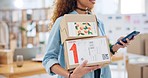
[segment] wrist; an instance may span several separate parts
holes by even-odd
[[[118,48],[119,49],[117,45],[115,44],[116,45],[111,45],[110,50],[113,55],[117,52]]]
[[[113,44],[112,50],[115,52],[117,52],[119,48],[117,44],[115,44],[114,46]]]

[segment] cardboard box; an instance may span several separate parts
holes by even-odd
[[[145,42],[145,55],[148,56],[148,39],[146,39]]]
[[[10,50],[0,50],[0,64],[8,64],[13,63],[13,52]]]
[[[102,66],[106,64],[106,63],[110,63],[111,61],[110,54],[109,45],[108,41],[106,37],[94,37],[92,38],[86,38],[74,40],[71,40],[64,42],[64,46],[65,52],[64,51],[65,56],[65,60],[67,69],[72,69],[76,67],[84,61],[84,60],[88,60],[88,65],[86,66],[97,65],[102,65]]]
[[[127,64],[127,66],[128,78],[148,78],[148,73],[147,75],[148,71],[148,64]]]
[[[148,39],[148,34],[141,34],[137,36],[136,36],[134,40],[132,41],[131,41],[130,45],[127,46],[127,52],[136,54],[145,55],[145,44],[144,44],[146,39]]]
[[[148,64],[147,66],[143,67],[143,78],[148,78]]]
[[[95,36],[99,36],[98,28],[96,19],[95,15],[78,14],[77,14],[68,14],[64,15],[64,16],[60,24],[60,28],[61,38],[62,43],[67,40],[75,38],[75,39],[78,38],[90,37]]]

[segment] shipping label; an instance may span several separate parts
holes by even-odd
[[[108,46],[107,41],[105,37],[101,38],[97,38],[87,39],[82,39],[76,40],[66,41],[67,51],[69,61],[69,65],[74,65],[78,63],[80,64],[81,63],[85,60],[88,60],[88,63],[96,63],[101,62],[110,61],[110,57],[108,48],[109,44]]]

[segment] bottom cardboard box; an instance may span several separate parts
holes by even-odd
[[[128,78],[148,78],[148,73],[147,75],[148,71],[148,64],[127,64],[127,66]]]
[[[88,62],[87,66],[96,65],[102,65],[102,66],[107,63],[107,64],[111,62],[111,58],[110,54],[109,45],[108,41],[106,37],[91,37],[93,38],[88,38],[80,39],[65,41],[64,46],[65,50],[64,55],[65,53],[65,60],[66,66],[68,70],[71,69],[75,68],[76,67],[80,64],[83,63],[84,60],[87,60]]]

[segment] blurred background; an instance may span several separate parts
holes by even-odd
[[[53,12],[52,12],[54,4],[54,0],[0,0],[0,78],[14,78],[18,77],[29,78],[55,78],[58,76],[49,76],[45,71],[41,63],[42,60],[45,53],[46,47],[48,41],[48,37],[50,33],[50,29],[49,25],[51,16]],[[104,24],[107,37],[108,36],[109,40],[112,44],[116,43],[117,39],[121,36],[125,36],[135,30],[140,31],[140,35],[138,35],[134,41],[127,48],[121,49],[112,58],[112,63],[110,66],[112,73],[112,78],[148,78],[147,71],[148,73],[148,16],[148,0],[96,0],[96,4],[93,10],[99,20],[101,20]],[[16,61],[18,56],[16,55],[23,55],[23,62],[21,67],[18,67]]]

